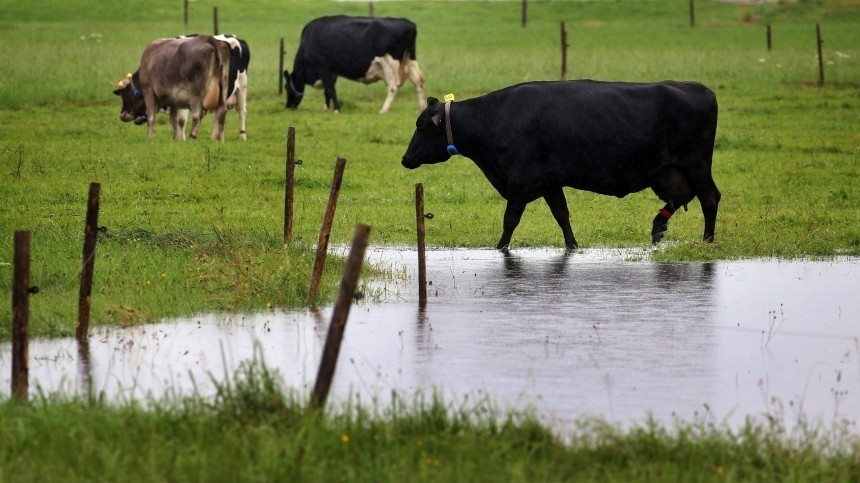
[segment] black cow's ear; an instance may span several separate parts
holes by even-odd
[[[442,115],[443,114],[439,113],[431,117],[431,119],[435,126],[439,127],[441,125],[442,119]]]
[[[433,97],[428,97],[427,102],[427,106],[430,107],[439,103],[439,101],[437,98]]]
[[[290,79],[289,72],[286,70],[284,70],[283,73],[284,78],[288,80]]]
[[[124,90],[125,90],[124,88],[114,89],[113,93],[118,96],[121,96]]]

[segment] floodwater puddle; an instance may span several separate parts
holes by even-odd
[[[364,285],[365,297],[352,305],[329,400],[336,403],[351,400],[384,407],[394,391],[408,399],[416,393],[438,393],[454,404],[485,398],[502,411],[532,410],[562,432],[581,417],[597,416],[622,425],[642,422],[649,416],[670,426],[674,420],[705,420],[737,427],[747,418],[779,417],[790,427],[805,422],[860,430],[860,259],[846,258],[830,261],[725,261],[710,263],[660,263],[648,261],[648,253],[618,250],[517,249],[506,254],[493,250],[448,249],[427,251],[428,302],[422,309],[418,304],[416,251],[391,248],[369,248],[365,262],[391,269],[392,276]],[[30,392],[81,394],[84,379],[111,400],[160,398],[166,395],[212,395],[215,384],[258,353],[287,386],[308,395],[313,386],[332,308],[270,313],[240,315],[208,315],[129,328],[98,328],[91,331],[86,375],[74,339],[30,341]],[[0,394],[9,395],[12,344],[0,344]]]

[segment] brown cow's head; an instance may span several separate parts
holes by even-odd
[[[436,164],[447,160],[453,155],[447,149],[447,140],[444,116],[445,116],[444,104],[434,97],[430,97],[427,101],[427,107],[419,116],[416,122],[416,129],[402,160],[402,165],[407,168],[414,169],[424,164]]]
[[[112,92],[121,97],[123,105],[121,109],[120,118],[123,122],[133,121],[138,125],[146,122],[146,108],[142,93],[136,87],[138,80],[138,73],[130,74],[114,83],[116,89]]]

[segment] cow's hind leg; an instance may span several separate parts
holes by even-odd
[[[247,88],[248,80],[247,73],[243,73],[238,75],[237,81],[238,85],[238,89],[236,93],[237,99],[237,104],[236,109],[240,119],[240,127],[239,136],[242,141],[247,140],[246,131],[247,103]]]
[[[186,109],[171,108],[169,116],[170,123],[174,129],[174,139],[183,141],[186,139],[185,134],[185,128],[189,111]]]
[[[383,57],[377,57],[374,61],[378,66],[381,76],[387,87],[387,95],[383,105],[378,114],[384,114],[388,112],[398,90],[398,73],[400,69],[400,63],[394,60],[390,55],[387,54]]]
[[[226,118],[228,110],[226,106],[221,106],[216,110],[215,115],[215,120],[213,128],[212,137],[213,140],[224,141],[225,130],[225,126]]]
[[[415,86],[418,97],[418,105],[419,111],[423,111],[426,107],[424,87],[425,80],[417,61],[411,59],[404,62],[404,67],[410,80]],[[403,81],[401,78],[401,85]]]
[[[549,192],[544,197],[556,221],[562,230],[565,242],[566,248],[572,250],[577,248],[578,244],[574,236],[569,219],[569,212],[564,194],[562,188],[558,188],[557,190]]]
[[[505,249],[509,246],[513,232],[519,224],[526,205],[527,204],[511,200],[508,200],[504,215],[503,226],[503,233],[497,245],[497,249],[501,250]]]
[[[702,208],[705,223],[703,239],[706,242],[714,242],[715,227],[718,207],[721,198],[721,194],[711,176],[709,176],[703,187],[697,190],[696,196],[698,197]]]
[[[693,199],[693,192],[687,179],[681,171],[674,167],[667,167],[658,173],[653,180],[652,185],[653,190],[661,200],[665,201],[666,205],[660,210],[653,220],[651,235],[653,244],[660,243],[668,229],[668,221],[677,209],[688,204]]]

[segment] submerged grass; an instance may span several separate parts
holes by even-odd
[[[46,481],[61,475],[64,481],[165,481],[591,481],[856,481],[860,476],[860,441],[843,433],[821,433],[812,428],[790,434],[781,425],[749,422],[735,430],[703,423],[679,423],[671,430],[649,421],[625,430],[596,419],[582,419],[571,434],[561,437],[530,413],[500,415],[486,399],[453,405],[436,396],[416,396],[410,401],[394,397],[391,405],[381,410],[352,403],[323,412],[311,410],[300,395],[281,386],[281,378],[259,362],[249,362],[219,385],[215,396],[110,405],[96,398],[80,400],[46,397],[24,404],[13,401],[0,402],[0,436],[4,442],[0,457],[0,481]]]

